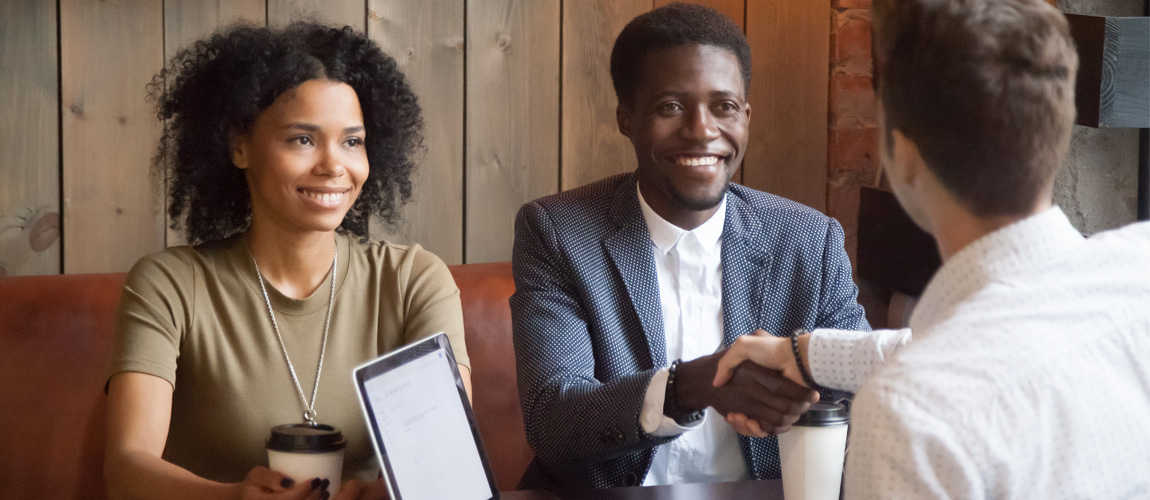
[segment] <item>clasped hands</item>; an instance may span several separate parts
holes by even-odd
[[[774,337],[761,329],[753,334],[741,337],[731,346],[713,354],[680,364],[677,369],[675,399],[679,409],[691,411],[714,407],[739,434],[755,437],[763,437],[788,431],[793,423],[819,398],[818,393],[804,385],[793,355],[789,339]]]

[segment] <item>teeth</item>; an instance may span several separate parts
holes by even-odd
[[[712,156],[705,157],[681,157],[677,159],[678,164],[685,166],[708,166],[713,165],[718,162],[718,157]]]
[[[321,193],[304,191],[304,194],[310,198],[326,204],[341,201],[345,193]]]

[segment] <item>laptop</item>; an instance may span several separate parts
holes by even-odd
[[[354,369],[352,377],[392,500],[498,500],[500,496],[447,336],[441,333],[394,351]]]

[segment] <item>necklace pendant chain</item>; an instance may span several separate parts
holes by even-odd
[[[272,325],[293,382],[301,399],[304,408],[303,417],[304,423],[312,426],[317,425],[316,419],[315,402],[321,375],[333,306],[338,257],[338,242],[336,246],[331,271],[331,281],[329,301],[324,328],[316,375],[310,402],[310,404],[301,386],[285,346],[258,264],[251,249],[249,240],[248,247],[256,272],[261,291],[271,319]]]

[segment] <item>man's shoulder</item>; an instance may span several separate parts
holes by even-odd
[[[817,225],[825,230],[825,226],[834,219],[809,206],[780,196],[758,190],[731,182],[730,189],[730,194],[736,198],[755,215],[776,227],[803,226]]]
[[[539,198],[523,205],[519,212],[520,222],[533,226],[544,224],[561,231],[565,228],[578,228],[579,232],[599,227],[606,227],[612,216],[613,204],[623,189],[630,185],[634,192],[635,177],[633,173],[626,173],[612,176],[583,186]]]

